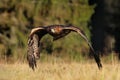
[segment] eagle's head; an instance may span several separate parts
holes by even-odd
[[[51,32],[54,33],[55,33],[55,29],[51,29]]]
[[[54,27],[56,28],[52,28],[51,31],[53,33],[57,34],[61,33],[62,29],[61,27]]]

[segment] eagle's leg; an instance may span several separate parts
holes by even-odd
[[[57,40],[64,37],[70,33],[70,32],[71,31],[67,30],[65,31],[59,35],[55,36],[54,35],[53,41]]]

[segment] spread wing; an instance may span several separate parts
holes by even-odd
[[[103,68],[102,67],[102,65],[99,57],[95,52],[92,46],[86,36],[84,32],[78,28],[73,26],[68,26],[70,27],[65,27],[62,29],[69,30],[76,32],[81,35],[88,44],[90,48],[92,51],[92,53],[94,57],[99,69]]]
[[[28,44],[27,57],[28,62],[30,67],[34,70],[34,69],[36,66],[36,59],[40,57],[40,40],[42,37],[43,36],[47,33],[46,32],[44,28],[40,27],[36,28],[33,28],[31,31],[30,36],[29,34]]]

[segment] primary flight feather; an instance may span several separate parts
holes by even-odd
[[[47,34],[49,34],[53,37],[53,41],[56,40],[57,40],[67,35],[71,32],[76,32],[82,36],[84,40],[88,43],[89,46],[92,51],[92,53],[94,57],[99,69],[102,68],[102,65],[99,57],[95,52],[93,48],[87,38],[85,34],[82,30],[77,27],[71,25],[67,26],[63,25],[51,25],[49,26],[43,26],[37,27],[32,29],[29,36],[28,43],[27,59],[30,67],[34,70],[34,69],[36,66],[36,58],[37,60],[40,56],[40,49],[41,45],[40,41],[43,36]]]

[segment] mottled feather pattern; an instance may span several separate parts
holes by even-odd
[[[38,46],[39,42],[38,39],[39,41],[38,36],[39,35],[34,34],[33,37],[28,40],[28,51],[27,58],[29,62],[29,65],[33,70],[35,65],[36,68],[36,59],[35,59],[39,54],[40,53],[39,48],[39,44]]]

